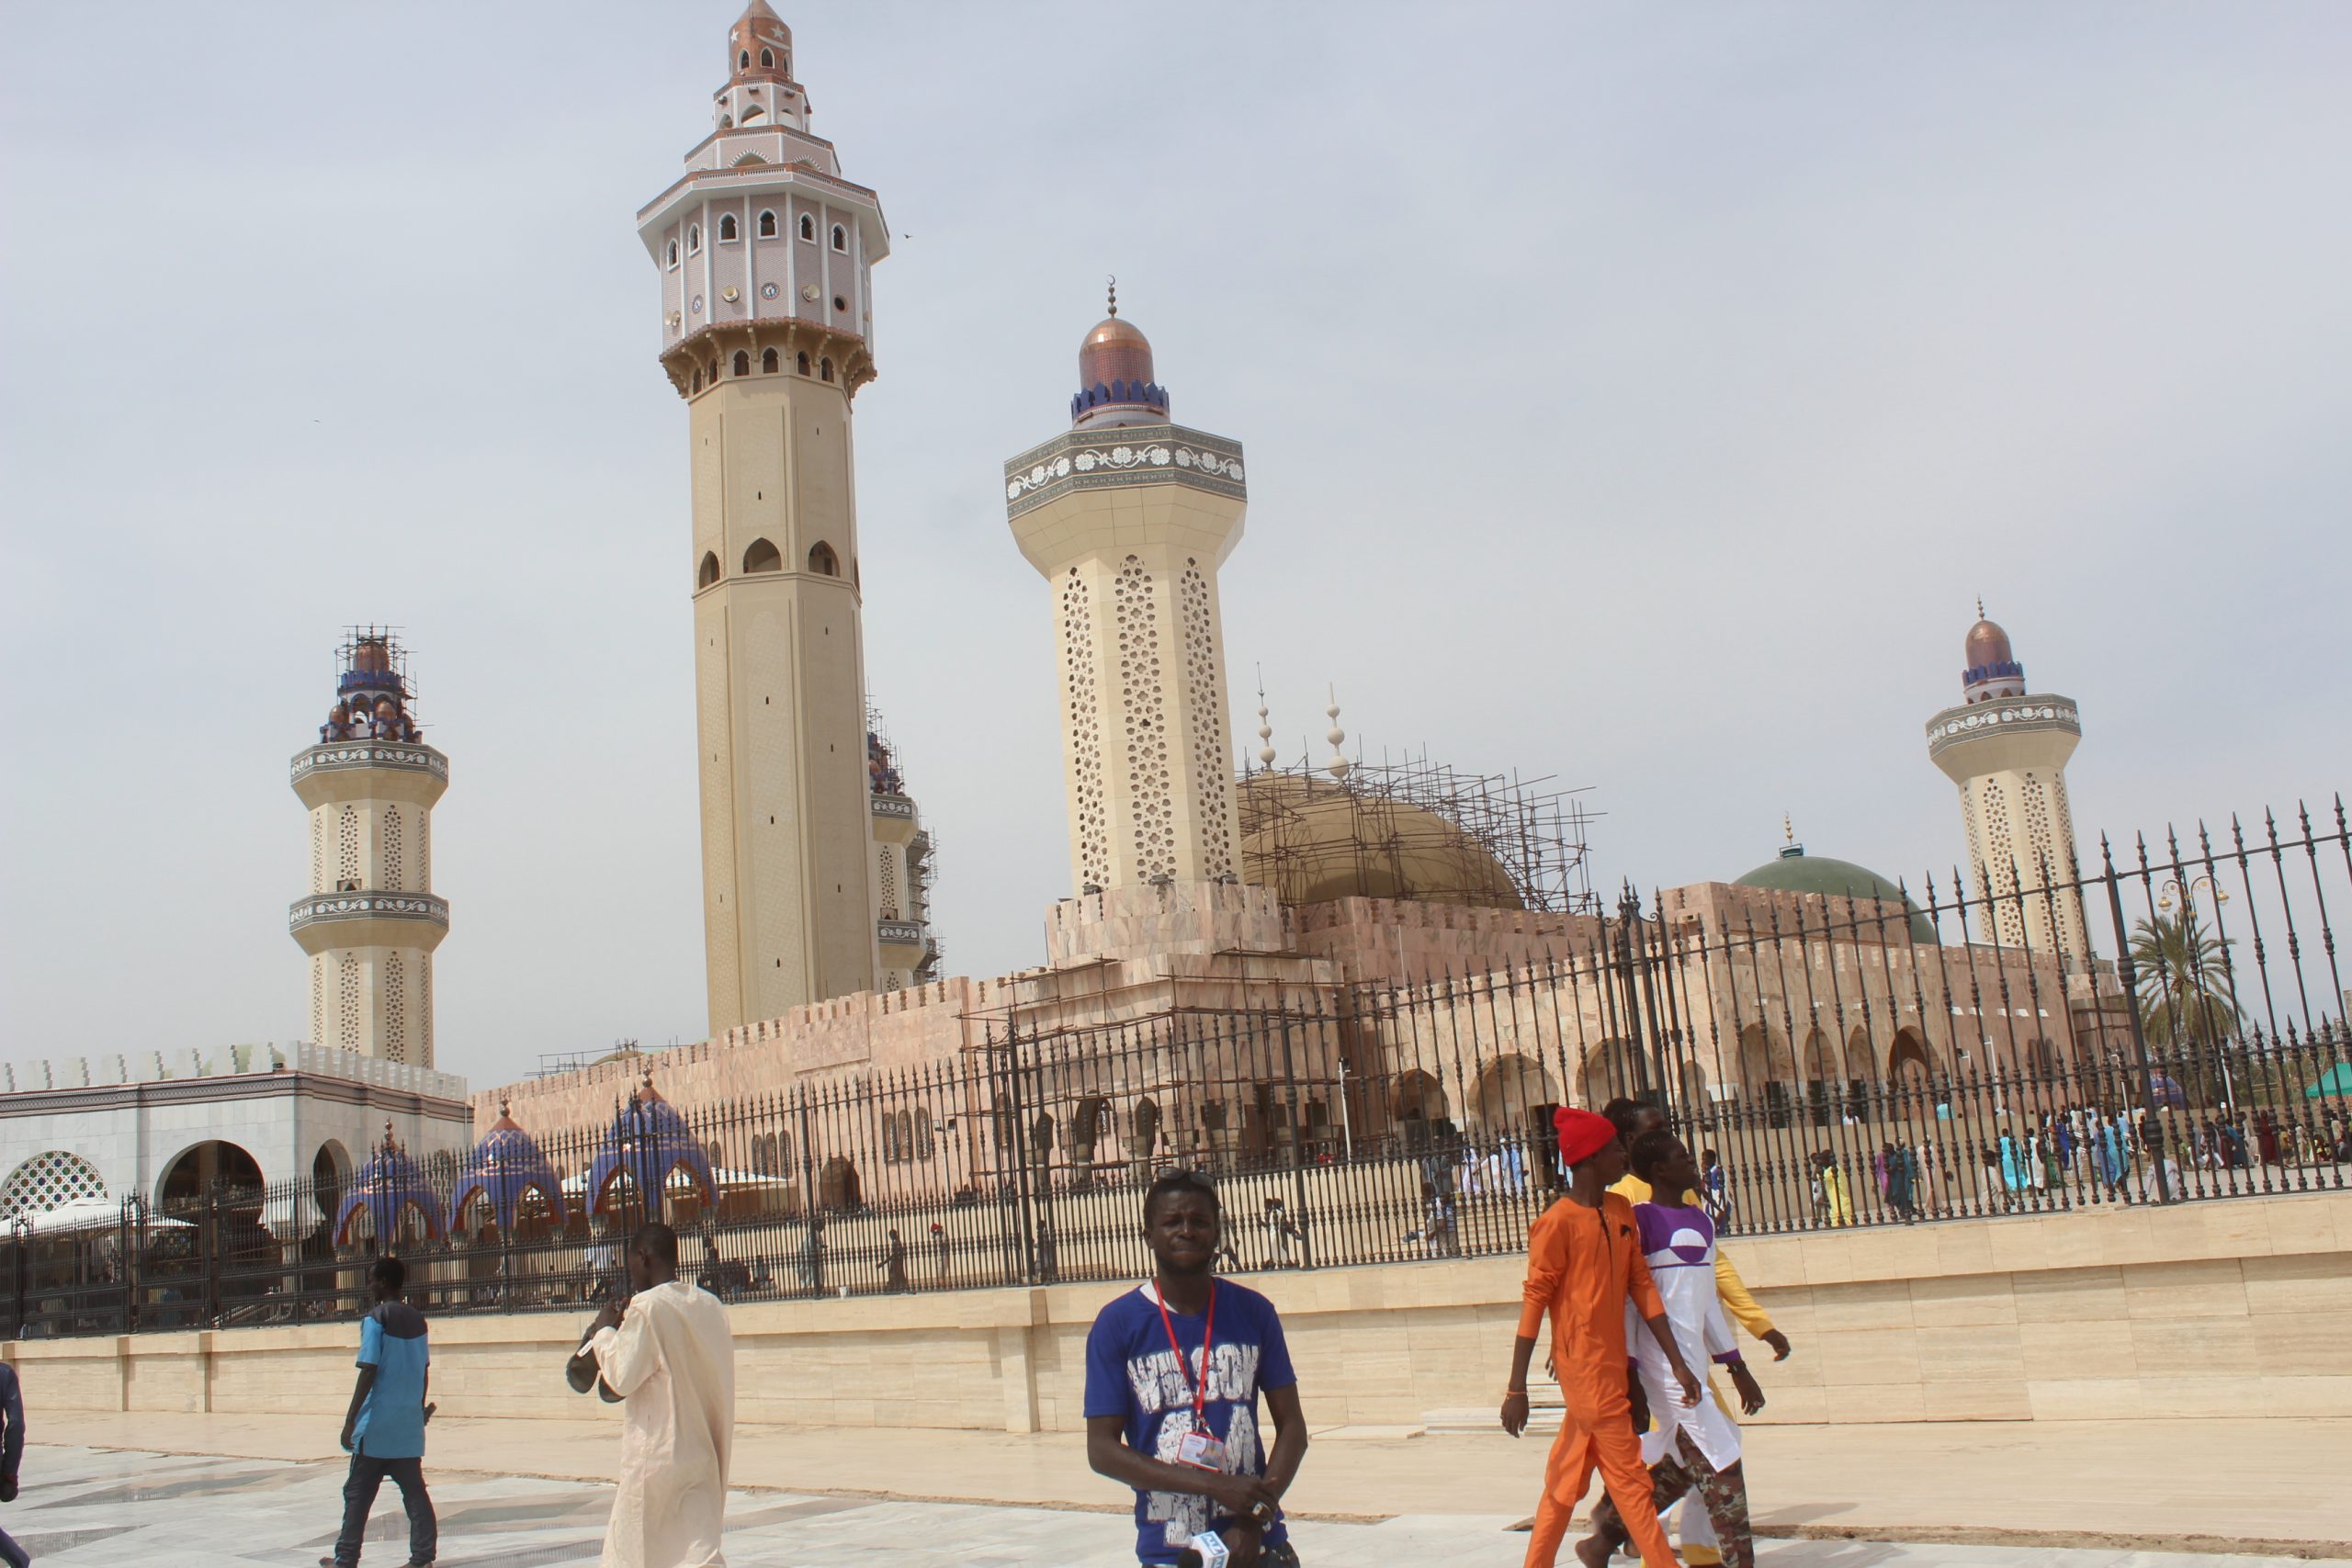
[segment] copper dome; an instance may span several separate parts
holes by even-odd
[[[1080,356],[1080,387],[1086,388],[1122,382],[1134,386],[1154,382],[1152,351],[1147,336],[1129,321],[1112,314],[1091,330],[1082,343]]]
[[[384,640],[377,637],[362,637],[356,644],[353,652],[351,667],[355,670],[369,673],[381,673],[389,671],[390,665],[389,649]]]
[[[1964,644],[1964,669],[1973,670],[2014,662],[2009,637],[2001,626],[1988,619],[1981,618],[1968,631]]]

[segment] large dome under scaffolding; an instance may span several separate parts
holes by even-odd
[[[1581,813],[1563,805],[1564,795],[1538,792],[1505,777],[1464,774],[1425,760],[1400,764],[1354,763],[1344,781],[1323,777],[1306,768],[1254,770],[1238,782],[1241,880],[1273,890],[1285,906],[1301,906],[1355,897],[1409,900],[1486,908],[1560,910],[1583,908],[1590,901],[1584,879]]]

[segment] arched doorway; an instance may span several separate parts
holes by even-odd
[[[819,1201],[821,1207],[830,1210],[853,1210],[862,1206],[858,1174],[851,1162],[842,1156],[836,1156],[828,1159],[820,1169],[819,1180]]]
[[[249,1189],[251,1206],[258,1210],[263,1178],[257,1158],[241,1145],[223,1140],[208,1140],[190,1146],[168,1162],[155,1190],[158,1211],[169,1216],[178,1210],[199,1206],[209,1195],[220,1191],[231,1201],[243,1201]]]
[[[1558,1094],[1541,1064],[1513,1052],[1498,1057],[1480,1072],[1474,1092],[1474,1110],[1484,1132],[1490,1137],[1523,1132],[1531,1123],[1531,1119],[1540,1109],[1548,1120],[1549,1108],[1557,1103]]]
[[[182,1223],[157,1235],[141,1249],[141,1284],[153,1283],[154,1326],[189,1328],[236,1323],[246,1299],[265,1294],[276,1281],[263,1271],[280,1261],[277,1243],[262,1223],[263,1175],[256,1157],[243,1146],[224,1140],[209,1140],[193,1145],[167,1161],[155,1189],[155,1213]],[[150,1321],[142,1307],[142,1327]]]
[[[1837,1044],[1829,1035],[1816,1026],[1807,1035],[1804,1054],[1806,1101],[1811,1119],[1815,1126],[1828,1126],[1837,1121],[1842,1089],[1842,1069]]]
[[[1597,1109],[1620,1097],[1641,1097],[1650,1095],[1651,1084],[1646,1057],[1634,1041],[1611,1038],[1588,1050],[1579,1073],[1578,1091],[1586,1108]]]
[[[1776,1038],[1765,1024],[1748,1023],[1739,1033],[1740,1097],[1751,1112],[1760,1113],[1773,1127],[1786,1127],[1791,1120],[1792,1071],[1786,1045]]]
[[[1450,1102],[1439,1080],[1425,1069],[1412,1068],[1398,1077],[1394,1092],[1391,1112],[1401,1124],[1407,1147],[1413,1148],[1425,1147],[1432,1135],[1432,1129],[1448,1121],[1451,1112]]]
[[[1934,1060],[1918,1034],[1907,1026],[1898,1031],[1889,1054],[1888,1086],[1898,1103],[1898,1114],[1916,1113],[1916,1105],[1930,1091],[1935,1072]]]

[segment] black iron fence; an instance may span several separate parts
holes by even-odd
[[[1548,916],[1544,955],[1506,968],[1392,983],[1260,987],[1265,1008],[1174,1006],[1130,1021],[1047,1028],[1017,1008],[983,1021],[980,1047],[903,1071],[847,1072],[752,1100],[682,1109],[643,1091],[588,1128],[494,1133],[467,1159],[381,1150],[347,1179],[262,1186],[232,1182],[125,1206],[107,1230],[46,1237],[17,1218],[0,1305],[14,1333],[100,1333],[328,1319],[359,1305],[368,1260],[388,1247],[411,1261],[412,1290],[432,1312],[581,1308],[622,1285],[621,1239],[655,1213],[680,1230],[685,1270],[730,1301],[1136,1278],[1148,1269],[1137,1213],[1142,1187],[1164,1169],[1195,1166],[1216,1178],[1225,1200],[1227,1269],[1285,1269],[1511,1253],[1562,1184],[1549,1126],[1556,1106],[1645,1096],[1662,1105],[1708,1168],[1709,1199],[1735,1235],[2342,1190],[2352,1152],[2352,1041],[2330,911],[2352,900],[2352,842],[2340,800],[2332,819],[2138,843],[2088,873],[2042,866],[1923,886],[1817,893],[1713,886],[1623,900],[1611,917]]]

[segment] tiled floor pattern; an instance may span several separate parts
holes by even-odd
[[[342,1467],[329,1464],[166,1456],[40,1446],[27,1453],[22,1495],[0,1512],[0,1521],[40,1562],[68,1568],[221,1568],[314,1563],[330,1548],[339,1520]],[[738,1492],[730,1506],[726,1554],[736,1568],[1124,1568],[1124,1520],[1116,1514],[864,1499]],[[596,1562],[610,1489],[571,1482],[453,1474],[430,1481],[440,1521],[442,1568],[584,1568]],[[1499,1516],[1408,1516],[1374,1525],[1301,1522],[1295,1529],[1304,1562],[1315,1565],[1396,1562],[1439,1568],[1516,1568],[1526,1541]],[[1770,1568],[2287,1568],[2272,1559],[1846,1542],[1763,1542],[1758,1558]],[[405,1525],[395,1489],[387,1484],[372,1518],[363,1562],[379,1567],[405,1561]]]

